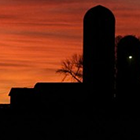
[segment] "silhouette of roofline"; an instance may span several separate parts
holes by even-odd
[[[19,88],[11,88],[9,95],[10,96],[12,96],[14,94],[23,94],[23,91],[26,92],[25,95],[27,92],[28,90],[28,92],[33,90],[35,88],[29,88],[25,87],[23,88],[17,87]],[[21,93],[21,91],[22,91],[22,92]]]

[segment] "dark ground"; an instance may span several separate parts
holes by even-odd
[[[81,112],[79,113],[73,112],[67,112],[63,113],[55,112],[49,112],[45,113],[37,112],[23,112],[25,113],[14,112],[7,108],[8,109],[1,109],[0,116],[0,140],[5,140],[9,139],[16,140],[14,139],[20,140],[31,139],[31,140],[35,139],[44,140],[54,140],[58,139],[65,140],[103,140],[101,139],[118,140],[122,139],[124,140],[133,139],[131,140],[138,139],[139,139],[139,134],[140,121],[139,116],[135,114],[123,115],[119,114],[123,112],[119,112],[113,111],[98,114],[100,113],[96,112],[92,113]]]

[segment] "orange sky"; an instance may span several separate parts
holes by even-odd
[[[116,35],[120,34],[121,35],[132,34],[140,37],[140,0],[115,0],[58,0],[25,0],[21,1],[17,0],[0,0],[0,65],[0,103],[9,103],[9,99],[8,94],[12,86],[13,87],[33,87],[36,82],[61,82],[63,75],[56,74],[55,72],[60,66],[61,60],[69,57],[75,53],[82,54],[83,40],[83,19],[84,15],[88,9],[99,4],[108,7],[114,14],[116,18]]]

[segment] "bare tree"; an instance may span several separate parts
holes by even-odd
[[[64,59],[66,60],[62,61],[61,68],[56,71],[56,73],[60,73],[64,74],[64,79],[63,77],[62,81],[67,80],[65,79],[69,77],[73,78],[71,79],[80,83],[82,82],[83,74],[83,56],[81,55],[75,54],[69,59]]]
[[[73,78],[71,79],[80,83],[83,81],[83,55],[74,54],[70,59],[64,59],[66,60],[62,61],[61,66],[62,67],[55,72],[57,73],[64,74],[64,78],[61,80],[63,81],[67,79],[68,78]],[[119,42],[123,37],[124,36],[119,35],[115,37],[115,60],[116,62],[117,53],[116,55],[117,51],[117,45]],[[116,70],[116,66],[115,64],[115,68]]]

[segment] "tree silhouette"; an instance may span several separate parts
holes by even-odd
[[[66,78],[71,77],[72,79],[73,80],[80,83],[82,82],[83,74],[83,56],[81,55],[75,54],[69,59],[64,59],[66,60],[62,61],[61,68],[56,71],[56,73],[64,74],[64,79],[63,77],[62,81],[66,80]]]

